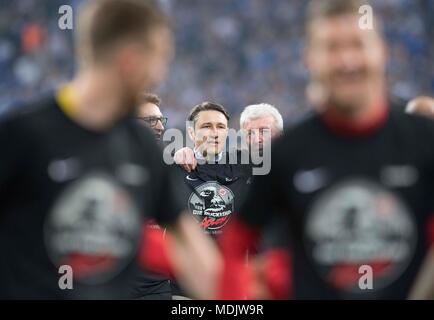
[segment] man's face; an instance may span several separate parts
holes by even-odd
[[[124,46],[117,56],[116,61],[116,76],[123,89],[123,97],[124,105],[137,106],[140,102],[140,93],[146,91],[151,91],[151,89],[163,81],[166,76],[170,62],[173,56],[173,43],[171,31],[165,27],[156,27],[150,30],[146,37],[140,42],[134,42]]]
[[[145,119],[155,134],[156,140],[160,140],[165,129],[163,122],[162,123],[163,116],[158,106],[152,103],[146,103],[139,106],[137,116],[142,119]]]
[[[276,121],[273,116],[265,116],[254,119],[249,120],[245,122],[242,128],[246,136],[247,142],[250,148],[254,150],[262,150],[264,144],[268,143],[274,138],[280,135],[282,131],[277,128]]]
[[[325,94],[325,104],[330,104],[342,108],[357,108],[358,105],[362,105],[369,94],[384,82],[386,57],[384,42],[377,30],[364,30],[359,27],[359,15],[349,14],[345,15],[315,20],[310,26],[308,43],[305,54],[305,59],[313,81],[321,86]]]
[[[218,111],[210,110],[200,112],[197,116],[193,131],[190,129],[190,136],[194,142],[195,148],[204,154],[209,155],[215,155],[221,152],[224,148],[228,132],[228,122],[224,114]]]

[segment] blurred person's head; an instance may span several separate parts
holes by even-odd
[[[187,119],[191,125],[188,128],[188,133],[194,144],[195,150],[196,150],[206,157],[210,157],[214,155],[218,155],[223,149],[225,145],[228,132],[228,122],[230,118],[228,113],[222,105],[210,102],[204,102],[194,107],[191,111]]]
[[[309,99],[317,103],[316,107],[332,106],[345,115],[351,117],[356,116],[364,107],[375,103],[377,99],[383,99],[385,89],[386,47],[380,30],[379,21],[374,19],[373,29],[362,29],[359,24],[362,16],[359,12],[360,7],[368,3],[363,0],[313,0],[309,3],[306,24],[306,46],[304,59],[311,76],[311,83],[315,84],[315,90],[309,93]]]
[[[262,104],[250,105],[244,109],[240,116],[240,127],[244,132],[249,148],[257,150],[262,150],[264,144],[270,142],[270,140],[282,134],[283,130],[283,118],[277,109],[273,105],[263,103]]]
[[[420,96],[413,99],[407,104],[406,108],[406,112],[409,113],[414,114],[418,114],[429,117],[434,119],[434,98],[427,96]]]
[[[149,1],[131,0],[93,0],[85,3],[78,18],[76,37],[76,41],[79,69],[79,75],[88,73],[99,74],[101,78],[101,83],[111,97],[111,101],[104,105],[109,109],[120,109],[124,112],[131,112],[133,107],[139,104],[139,93],[149,89],[158,83],[165,77],[169,62],[173,54],[172,36],[167,19],[158,8]]]
[[[167,122],[167,118],[163,116],[160,109],[161,103],[161,99],[155,94],[146,93],[142,95],[142,102],[139,106],[137,110],[137,118],[145,122],[153,131],[157,140],[160,140],[165,129],[165,126]]]

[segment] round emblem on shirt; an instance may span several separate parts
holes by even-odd
[[[121,272],[132,260],[135,255],[140,232],[140,216],[139,211],[135,206],[127,191],[123,188],[110,176],[102,173],[94,173],[84,177],[67,186],[57,199],[47,219],[45,226],[45,240],[48,253],[55,265],[70,265],[73,271],[74,280],[84,284],[96,285],[109,281]]]
[[[210,233],[218,233],[228,221],[234,209],[234,194],[230,189],[214,181],[210,182],[207,182],[197,187],[194,192],[190,195],[188,203],[190,209],[194,216],[199,222],[203,229]]]
[[[307,252],[320,276],[331,286],[344,292],[351,293],[363,293],[387,287],[402,275],[412,260],[415,250],[417,239],[417,231],[411,213],[405,205],[396,195],[375,183],[362,180],[351,180],[340,184],[327,190],[319,195],[308,213],[304,233]],[[361,276],[366,275],[366,279]]]

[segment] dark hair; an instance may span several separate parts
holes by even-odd
[[[305,31],[308,36],[309,30],[312,23],[319,19],[328,18],[339,16],[347,14],[359,14],[359,8],[365,5],[369,5],[369,2],[366,0],[310,0],[307,9],[305,27]]]
[[[141,42],[146,41],[146,37],[153,28],[161,26],[169,26],[168,20],[159,8],[155,5],[154,1],[134,0],[92,0],[85,4],[78,17],[77,46],[80,62],[89,64],[97,61],[102,58],[105,54],[109,53],[114,45],[126,40]]]
[[[207,102],[203,102],[198,105],[197,105],[191,110],[187,119],[188,121],[192,121],[195,122],[199,113],[203,111],[207,111],[212,110],[217,111],[222,113],[229,122],[230,117],[227,111],[223,106],[219,104],[206,101]]]
[[[150,93],[145,93],[141,95],[141,99],[143,102],[144,103],[149,103],[154,104],[159,107],[161,106],[161,100],[157,95]]]

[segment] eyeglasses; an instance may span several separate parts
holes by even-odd
[[[164,127],[167,123],[168,119],[167,117],[137,117],[137,119],[147,122],[151,127],[153,127],[157,125],[158,121],[162,121],[161,122]]]

